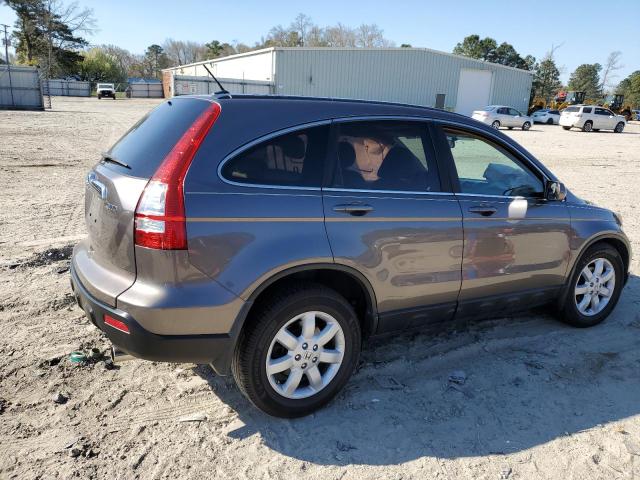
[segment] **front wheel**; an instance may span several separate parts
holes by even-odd
[[[526,131],[530,129],[531,125],[531,123],[529,122],[525,122],[522,126],[522,130]]]
[[[554,123],[553,119],[551,118],[549,118],[546,123],[548,124],[546,125],[553,125]]]
[[[345,385],[357,364],[361,346],[361,332],[358,320],[353,309],[346,299],[333,290],[318,284],[309,283],[289,287],[272,296],[268,303],[258,307],[260,311],[249,320],[239,340],[232,362],[233,375],[240,389],[256,407],[273,416],[292,418],[310,414],[330,401]]]
[[[572,128],[569,126],[563,126],[561,127],[565,130],[569,130]]]
[[[622,133],[624,129],[624,124],[623,122],[619,122],[616,126],[614,130],[615,133]]]
[[[501,128],[500,127],[500,122],[497,120],[495,121],[491,124],[492,128],[497,129]]]
[[[568,285],[568,291],[561,314],[561,319],[567,323],[579,327],[590,327],[602,322],[611,312],[618,301],[623,286],[624,276],[624,264],[618,251],[610,245],[600,244],[589,248],[578,261],[577,265]]]

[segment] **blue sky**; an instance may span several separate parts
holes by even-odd
[[[538,0],[529,2],[497,0],[401,1],[324,0],[312,2],[296,1],[257,1],[251,0],[220,2],[176,0],[79,0],[80,4],[94,9],[99,31],[88,39],[94,44],[115,44],[139,54],[151,43],[161,43],[167,38],[207,42],[214,39],[230,43],[237,41],[251,45],[265,35],[272,26],[280,24],[286,27],[299,12],[309,15],[315,23],[324,26],[339,23],[354,26],[364,23],[376,23],[384,30],[385,36],[398,44],[409,43],[416,47],[425,47],[448,52],[467,35],[475,33],[511,43],[521,55],[530,54],[540,59],[554,44],[564,44],[556,51],[556,61],[563,71],[561,77],[564,82],[576,66],[583,63],[605,62],[610,51],[621,50],[623,68],[617,72],[620,80],[633,71],[640,69],[640,0],[625,0],[608,3],[601,0],[563,1]],[[15,16],[7,6],[0,6],[0,23],[13,24]]]

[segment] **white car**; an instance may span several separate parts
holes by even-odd
[[[533,113],[532,116],[534,123],[539,123],[552,125],[555,124],[559,124],[560,116],[560,112],[557,110],[546,109],[542,109]]]
[[[472,118],[491,126],[496,129],[503,127],[511,129],[515,127],[520,128],[523,130],[529,130],[533,123],[533,119],[526,115],[511,107],[496,105],[486,106],[483,110],[477,110],[472,113]]]
[[[566,131],[574,127],[579,128],[586,132],[602,130],[612,130],[617,133],[621,133],[626,125],[626,120],[624,116],[615,114],[607,108],[591,105],[576,105],[565,108],[562,112],[560,119],[560,124]]]

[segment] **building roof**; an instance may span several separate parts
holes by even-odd
[[[161,70],[164,71],[170,71],[182,68],[195,66],[228,60],[279,51],[356,51],[360,52],[369,51],[410,52],[422,52],[447,56],[468,61],[476,62],[480,64],[494,66],[500,68],[512,70],[533,75],[533,72],[513,67],[455,54],[427,48],[407,47],[363,48],[365,47],[271,47],[207,60],[177,66]]]

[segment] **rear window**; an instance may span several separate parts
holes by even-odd
[[[110,156],[129,165],[130,169],[111,162],[104,164],[109,168],[115,169],[124,174],[146,178],[152,177],[163,160],[187,129],[210,104],[208,100],[193,98],[175,98],[159,105],[136,123],[108,152]]]
[[[492,111],[496,108],[493,106],[488,106],[484,108],[483,111]]]
[[[564,109],[564,112],[570,113],[574,112],[578,112],[579,111],[579,107],[566,107],[568,108]]]
[[[247,150],[225,163],[221,172],[223,177],[230,181],[246,184],[287,186],[298,187],[321,187],[323,172],[323,163],[325,156],[328,138],[328,126],[320,126],[297,131],[272,138]]]

